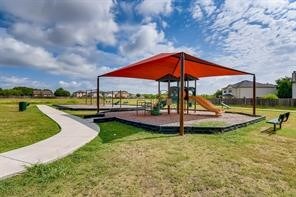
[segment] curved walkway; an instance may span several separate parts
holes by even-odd
[[[38,105],[37,107],[45,114],[56,122],[61,127],[61,131],[57,134],[47,139],[31,145],[10,151],[0,154],[0,179],[15,175],[16,174],[25,171],[27,166],[29,167],[35,164],[42,164],[50,162],[64,157],[70,154],[90,141],[98,135],[98,128],[92,124],[82,120],[78,121],[73,118],[74,117],[66,113],[45,105]]]

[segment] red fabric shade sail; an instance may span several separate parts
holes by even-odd
[[[134,78],[154,80],[158,80],[166,76],[171,76],[175,78],[180,78],[180,57],[182,52],[177,53],[162,53],[143,60],[135,63],[110,72],[104,74],[100,76],[109,77],[121,77]],[[241,71],[235,69],[229,68],[213,63],[203,60],[185,53],[184,52],[185,60],[184,58],[185,72],[185,76],[190,76],[196,78],[215,76],[238,75],[252,75],[252,73]]]

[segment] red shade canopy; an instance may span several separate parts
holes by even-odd
[[[177,53],[162,53],[143,60],[110,72],[106,73],[100,76],[109,77],[121,77],[134,78],[154,80],[159,80],[168,76],[178,79],[180,78],[180,57],[182,52]],[[193,78],[198,78],[214,76],[237,75],[252,75],[252,73],[241,71],[235,69],[229,68],[213,63],[203,60],[185,53],[184,54],[185,72],[185,76],[189,76]]]

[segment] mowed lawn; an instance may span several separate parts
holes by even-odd
[[[274,134],[266,130],[273,126],[262,122],[231,132],[212,135],[188,134],[184,136],[157,134],[116,122],[100,123],[101,130],[100,135],[91,142],[73,154],[63,159],[48,165],[39,165],[32,168],[26,173],[0,182],[0,196],[111,196],[222,196],[268,196],[272,195],[287,196],[292,196],[296,194],[296,113],[292,113],[289,122],[285,124],[283,129]],[[263,114],[270,118],[278,116],[280,112],[274,111],[258,110],[258,114]],[[250,109],[238,108],[232,108],[236,111],[250,112]]]
[[[39,110],[34,104],[28,107],[27,111],[23,112],[19,112],[17,103],[13,103],[7,104],[0,103],[0,152],[3,152],[21,147],[26,146],[47,138],[59,132],[59,128],[57,124],[45,115],[39,111]]]

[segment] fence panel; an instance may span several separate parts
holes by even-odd
[[[286,98],[275,99],[271,99],[257,98],[256,100],[256,104],[260,106],[280,106],[295,107],[296,105],[296,99]],[[253,99],[251,98],[226,98],[222,99],[218,98],[214,98],[209,100],[216,105],[220,105],[222,100],[224,104],[230,105],[252,105],[253,101]]]

